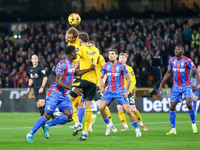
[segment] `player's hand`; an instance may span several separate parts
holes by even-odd
[[[80,62],[79,59],[75,65],[75,68],[78,69],[79,69],[80,65]]]
[[[81,96],[83,94],[83,90],[75,87],[72,91],[78,95]]]
[[[106,86],[105,89],[105,91],[108,91],[108,86]]]
[[[55,65],[52,69],[53,73],[55,71],[53,70],[57,67]]]
[[[124,95],[124,99],[127,99],[128,97],[129,91],[128,93],[124,92],[123,95]]]
[[[39,93],[43,93],[43,88],[41,87],[38,92]]]
[[[29,88],[28,86],[27,91],[30,92],[30,87]]]
[[[162,90],[163,85],[161,84],[160,83],[159,89],[162,93],[163,92],[163,88]]]
[[[104,94],[104,87],[99,86],[99,88],[102,94],[103,92]]]
[[[94,70],[96,67],[96,65],[92,64],[90,68],[92,70]]]

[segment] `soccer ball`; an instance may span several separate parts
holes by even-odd
[[[69,24],[73,26],[75,26],[79,25],[81,21],[81,16],[80,18],[79,14],[75,13],[73,13],[69,15],[68,20]]]

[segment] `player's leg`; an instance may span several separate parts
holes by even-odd
[[[129,93],[128,97],[129,99],[131,111],[133,112],[139,123],[140,127],[143,127],[141,128],[145,131],[148,131],[148,128],[143,124],[142,119],[142,118],[139,111],[137,109],[135,103],[135,101],[133,93]]]
[[[199,93],[196,91],[193,95],[193,107],[195,111],[195,115],[197,115],[196,104],[197,101],[199,96]]]
[[[73,120],[75,124],[76,125],[74,126],[79,125],[79,121],[77,113],[77,108],[78,106],[81,102],[81,96],[80,96],[76,97],[76,98],[74,102],[72,102],[73,110]]]
[[[140,137],[142,135],[140,129],[139,129],[137,121],[133,113],[132,112],[128,103],[124,103],[124,105],[121,101],[123,107],[125,111],[129,117],[130,120],[132,124],[135,129],[136,135],[136,137]]]
[[[130,104],[131,111],[133,112],[135,116],[139,123],[140,127],[143,127],[141,128],[145,131],[148,131],[148,128],[143,124],[141,115],[139,111],[137,109],[135,104],[133,105]]]
[[[49,92],[46,102],[45,112],[43,116],[37,120],[30,132],[26,135],[26,138],[28,142],[33,142],[33,138],[32,140],[34,134],[40,127],[44,125],[46,121],[50,119],[50,118],[53,114],[54,111],[56,107],[57,102],[57,98],[58,94],[57,96],[56,92]],[[44,134],[47,139],[49,137],[48,132],[48,128],[47,131],[45,126],[44,130]]]
[[[173,86],[172,89],[170,101],[171,107],[170,105],[170,110],[169,115],[171,126],[171,130],[165,134],[168,135],[172,135],[177,134],[176,129],[176,107],[177,103],[182,101],[182,93],[184,92],[183,89],[184,88],[180,88],[176,86]]]
[[[85,107],[83,106],[84,104],[84,99],[82,94],[81,99],[81,101],[77,108],[78,114],[78,119],[80,124],[82,125],[83,118],[85,114]]]
[[[184,94],[184,95],[186,98],[186,102],[189,112],[190,117],[192,122],[192,125],[193,133],[197,133],[198,131],[196,124],[195,110],[193,109],[192,102],[192,87],[186,87]]]
[[[123,107],[117,99],[115,99],[115,104],[117,108],[118,113],[120,120],[122,123],[124,127],[119,131],[128,131],[129,130],[126,119],[125,115],[123,111]]]

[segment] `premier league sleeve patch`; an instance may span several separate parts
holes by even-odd
[[[131,74],[134,75],[134,71],[132,71]]]
[[[58,72],[62,72],[61,66],[61,62],[59,62],[56,67]]]

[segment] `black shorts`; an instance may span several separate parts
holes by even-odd
[[[100,90],[98,85],[96,88],[96,93],[94,97],[94,100],[97,101],[102,99],[102,95]]]
[[[42,93],[38,93],[40,88],[34,88],[35,100],[38,101],[40,99],[44,99],[45,101],[46,97],[46,89],[44,86],[44,89]]]
[[[84,96],[84,99],[91,100],[93,100],[96,93],[96,84],[93,83],[85,80],[80,79],[82,78],[77,78],[72,85],[73,87],[82,88]],[[72,91],[71,90],[69,94],[71,95],[71,96],[76,98],[78,95]]]
[[[129,93],[128,97],[130,105],[135,105],[135,101],[133,93]],[[115,98],[115,105],[121,105],[119,101]]]

